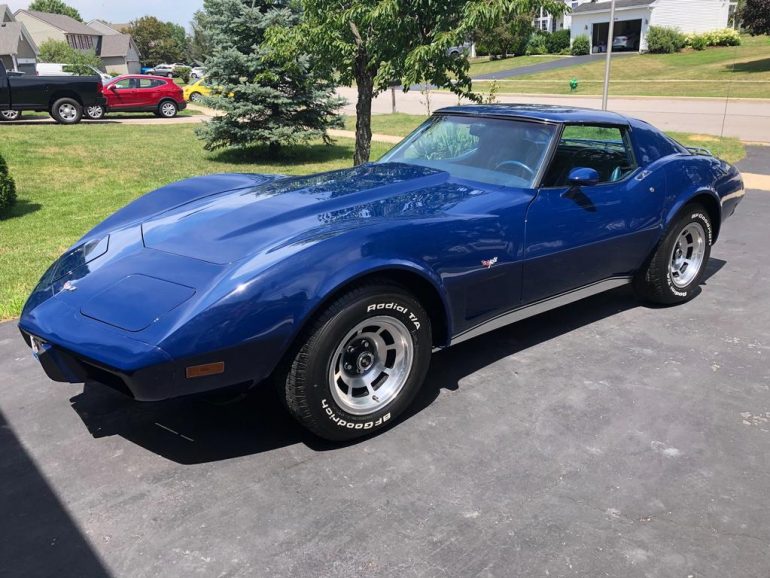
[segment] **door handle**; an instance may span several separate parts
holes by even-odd
[[[640,181],[644,180],[647,177],[653,172],[648,170],[644,169],[640,172],[640,174],[635,177],[635,180]]]

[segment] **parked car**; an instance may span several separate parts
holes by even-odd
[[[206,72],[206,68],[204,67],[193,67],[191,70],[190,74],[190,78],[193,79],[200,79],[204,77]]]
[[[184,99],[191,102],[200,102],[204,96],[209,96],[213,90],[205,76],[195,82],[184,87],[183,91]]]
[[[451,47],[447,51],[447,55],[454,57],[459,57],[462,55],[468,55],[471,53],[473,42],[468,41],[460,45]]]
[[[174,65],[166,64],[161,64],[146,70],[145,74],[150,75],[164,77],[169,78],[173,77],[174,70]]]
[[[102,83],[98,77],[88,76],[39,76],[8,74],[2,62],[0,62],[0,121],[18,120],[23,110],[47,112],[60,124],[74,124],[81,121],[84,107],[100,106],[104,104],[105,100],[101,93]]]
[[[38,76],[72,76],[75,74],[70,71],[71,65],[60,63],[38,63],[36,67]],[[92,66],[88,66],[95,76],[99,76],[103,82],[108,82],[114,77]]]
[[[443,108],[376,163],[303,177],[250,174],[208,175],[174,183],[141,197],[96,226],[49,268],[25,304],[19,324],[23,336],[53,381],[104,383],[138,400],[159,400],[217,389],[273,382],[291,414],[315,434],[333,440],[346,440],[379,431],[396,421],[417,393],[426,374],[433,349],[448,347],[505,325],[616,287],[632,285],[641,299],[669,305],[686,302],[697,295],[724,220],[734,212],[745,191],[737,168],[701,150],[689,150],[648,124],[613,113],[565,107],[494,105]]]
[[[177,115],[178,111],[186,109],[186,102],[184,98],[182,89],[172,79],[142,75],[125,75],[114,78],[104,86],[103,93],[107,103],[86,107],[86,117],[92,120],[98,120],[102,118],[109,112],[153,112],[157,116],[165,118],[171,118]]]

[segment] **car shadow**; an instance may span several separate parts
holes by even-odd
[[[325,441],[307,432],[288,415],[269,384],[262,384],[230,404],[218,404],[200,397],[190,397],[154,403],[138,403],[97,383],[87,383],[82,393],[70,399],[72,406],[95,438],[118,435],[150,451],[180,464],[197,464],[261,453],[300,443],[316,451],[329,451],[361,443],[365,438],[344,444]],[[623,287],[519,322],[434,354],[426,381],[409,409],[394,425],[415,416],[433,403],[443,389],[456,391],[464,378],[500,360],[579,328],[643,305],[635,297],[630,287]],[[725,265],[724,261],[711,258],[704,283]]]

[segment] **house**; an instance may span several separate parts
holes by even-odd
[[[125,74],[137,74],[141,72],[140,55],[138,48],[130,35],[122,33],[112,25],[100,20],[93,20],[87,25],[102,34],[100,56],[108,73]]]
[[[92,50],[99,54],[102,34],[96,30],[68,16],[28,10],[18,10],[15,14],[16,20],[24,24],[35,42],[39,46],[49,40],[62,41],[66,42],[73,48],[84,51]]]
[[[533,23],[534,27],[542,31],[549,32],[554,32],[561,29],[571,29],[571,13],[581,4],[594,1],[592,0],[562,0],[568,9],[562,16],[554,16],[550,14],[541,7],[535,17]]]
[[[664,26],[677,28],[684,33],[700,33],[728,27],[731,7],[731,0],[615,0],[615,19],[613,45],[617,48],[636,51],[645,51],[647,47],[646,37],[650,26]],[[609,32],[611,1],[591,1],[581,3],[572,10],[570,21],[571,38],[586,34],[591,39],[592,53],[605,51]]]
[[[35,75],[37,59],[39,51],[37,46],[23,23],[17,22],[7,5],[0,3],[0,59],[7,70],[13,70]]]

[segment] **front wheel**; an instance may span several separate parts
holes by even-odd
[[[672,222],[645,267],[637,273],[634,283],[637,294],[642,298],[652,302],[664,304],[675,304],[687,301],[695,296],[704,276],[713,241],[712,224],[707,212],[702,205],[693,203],[685,207],[678,218]]]
[[[290,412],[303,426],[322,438],[337,441],[350,440],[376,432],[391,424],[408,407],[424,380],[429,364],[432,347],[430,320],[421,304],[400,286],[385,282],[374,282],[362,285],[339,298],[325,310],[301,339],[295,352],[278,373],[277,384],[282,398]]]
[[[0,112],[0,121],[15,121],[20,119],[22,115],[21,111],[11,110],[4,110]]]
[[[99,105],[90,106],[85,109],[85,115],[88,119],[93,120],[100,120],[104,118],[105,114],[105,110],[103,106]]]
[[[198,92],[193,92],[190,96],[190,101],[197,103],[201,101],[202,99],[202,94]]]
[[[57,123],[64,124],[78,124],[82,118],[83,112],[82,106],[75,100],[71,98],[61,98],[55,102],[50,112],[51,115]]]

